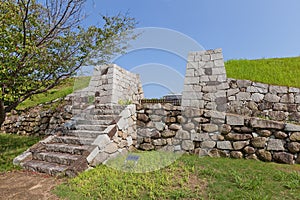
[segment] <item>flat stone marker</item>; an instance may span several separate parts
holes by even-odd
[[[134,162],[134,166],[133,166],[134,168],[137,164],[140,157],[141,156],[133,155],[128,155],[125,161],[124,162],[124,167],[128,167],[127,166],[128,161],[130,161]]]

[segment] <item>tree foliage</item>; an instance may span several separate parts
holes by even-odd
[[[129,32],[135,27],[135,20],[127,15],[119,14],[115,16],[99,16],[99,23],[103,26],[91,26],[87,27],[81,26],[85,16],[82,10],[86,0],[0,0],[0,105],[0,126],[5,118],[5,113],[10,111],[23,101],[35,94],[42,93],[52,88],[58,84],[63,80],[73,75],[82,65],[91,65],[102,64],[108,61],[110,57],[117,53],[121,53],[126,49],[128,40],[136,37]]]

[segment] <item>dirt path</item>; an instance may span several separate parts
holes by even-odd
[[[10,199],[19,200],[46,200],[44,199],[58,200],[58,197],[51,193],[51,190],[57,185],[63,182],[63,179],[57,179],[53,177],[46,175],[32,172],[24,171],[13,171],[15,172],[0,173],[0,200],[12,200]]]

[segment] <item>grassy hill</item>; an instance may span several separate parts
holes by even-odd
[[[74,91],[87,87],[89,83],[91,77],[78,77],[76,78],[70,78],[64,81],[59,85],[45,93],[32,96],[30,99],[28,99],[19,105],[19,106],[16,108],[21,110],[26,108],[33,107],[37,105],[52,101],[59,98],[62,98],[70,94]]]
[[[253,81],[271,84],[276,85],[290,86],[295,87],[300,87],[300,57],[292,57],[290,58],[273,58],[269,59],[247,60],[230,60],[225,63],[227,73],[227,77],[231,78],[252,80]]]

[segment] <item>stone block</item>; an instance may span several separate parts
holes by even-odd
[[[232,148],[233,150],[232,145],[230,141],[220,141],[218,142],[217,143],[217,148],[223,150],[232,150]]]
[[[293,94],[285,94],[281,97],[280,102],[283,103],[294,103],[295,102],[295,98]]]
[[[189,132],[184,130],[178,130],[175,136],[175,138],[182,139],[183,140],[187,140],[191,138],[191,136]]]
[[[225,67],[215,67],[217,68],[212,68],[212,75],[219,75],[226,74],[226,72]]]
[[[263,149],[261,149],[256,152],[257,155],[260,160],[268,162],[272,161],[272,154],[270,152]]]
[[[300,95],[296,95],[298,96],[295,96],[295,103],[300,104]]]
[[[266,145],[266,143],[268,139],[264,137],[256,137],[251,140],[251,145],[256,148],[264,148]]]
[[[253,81],[245,80],[237,80],[237,86],[240,88],[246,88],[250,86],[251,86],[252,82]]]
[[[154,148],[154,146],[152,144],[148,143],[142,143],[140,146],[141,149],[143,150],[150,151],[148,150],[153,150]]]
[[[233,146],[234,150],[240,150],[244,148],[245,146],[249,145],[249,141],[239,141],[237,142],[233,142]]]
[[[252,138],[252,135],[250,134],[240,134],[230,133],[226,135],[225,134],[225,138],[226,140],[235,141],[239,141],[248,140]]]
[[[300,142],[300,132],[295,132],[291,134],[290,139],[291,141]]]
[[[201,128],[204,132],[208,132],[209,133],[218,131],[219,129],[218,125],[214,124],[203,124],[202,123]]]
[[[265,95],[264,100],[269,101],[267,102],[278,103],[280,101],[280,97],[274,94],[271,94],[269,93]]]
[[[285,126],[284,131],[289,132],[300,132],[300,125],[291,124],[287,123]]]
[[[182,140],[181,148],[184,150],[189,151],[194,150],[194,145],[193,141],[189,140],[184,140],[183,142]]]
[[[212,141],[203,141],[200,146],[202,148],[209,148],[207,149],[211,148],[214,148],[216,144],[216,142]]]
[[[267,150],[270,151],[281,151],[285,150],[284,146],[285,142],[283,140],[277,139],[269,139],[267,146]]]
[[[296,142],[292,142],[288,144],[288,150],[292,153],[299,153],[300,151],[300,143]]]
[[[209,134],[207,133],[191,133],[191,140],[194,141],[201,141],[199,142],[203,141],[210,140]]]
[[[244,117],[240,115],[236,115],[228,114],[226,116],[226,123],[229,125],[239,125],[243,126],[244,124]]]
[[[251,98],[250,93],[246,92],[239,92],[236,96],[237,100],[240,101],[246,101],[251,100]]]
[[[250,146],[246,146],[243,150],[244,153],[249,154],[254,154],[255,153],[255,149],[254,148]]]
[[[274,153],[274,156],[273,157],[276,162],[287,164],[294,164],[293,156],[294,158],[293,154],[291,154],[284,152],[280,152],[278,153]]]
[[[251,95],[251,99],[255,102],[260,102],[264,99],[264,95],[259,93],[255,93]]]
[[[250,121],[250,126],[253,128],[268,129],[272,129],[283,130],[285,126],[285,124],[284,123],[270,120],[266,120],[257,118],[251,118]]]
[[[113,142],[109,144],[102,150],[105,152],[110,154],[115,153],[118,149],[118,145],[115,143]]]
[[[234,151],[230,152],[230,157],[232,158],[239,159],[243,158],[243,153],[239,151]]]
[[[171,126],[170,124],[168,128],[171,130],[172,130],[176,131],[181,129],[183,127],[179,124],[171,124]]]
[[[224,67],[224,63],[223,59],[218,59],[220,60],[214,60],[214,65],[217,67]]]
[[[234,95],[240,92],[241,91],[237,88],[233,89],[231,89],[227,90],[227,97]]]
[[[272,135],[272,132],[269,130],[257,130],[257,134],[263,137],[268,137]]]
[[[284,139],[288,137],[288,135],[284,132],[280,131],[276,131],[274,134],[275,138],[280,139]]]
[[[90,165],[94,167],[98,165],[103,163],[104,162],[109,158],[109,154],[104,152],[99,152],[101,153],[98,153],[95,157],[90,163]]]
[[[270,85],[269,89],[270,93],[275,94],[281,94],[289,92],[288,91],[288,87],[280,86],[278,86]]]
[[[106,145],[110,143],[111,140],[110,139],[108,135],[104,134],[105,135],[100,135],[96,138],[92,144],[92,145],[96,145],[100,148],[98,149],[103,149]]]

